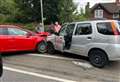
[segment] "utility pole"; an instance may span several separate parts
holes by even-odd
[[[44,1],[40,0],[41,8],[41,22],[42,20],[43,32],[44,30],[44,22],[43,11],[43,2]]]

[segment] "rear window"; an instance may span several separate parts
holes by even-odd
[[[100,22],[102,23],[97,23],[97,28],[99,33],[106,35],[115,35],[115,32],[117,32],[117,28],[115,26],[114,30],[115,28],[115,31],[113,31],[112,22]]]

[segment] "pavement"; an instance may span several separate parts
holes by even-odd
[[[89,62],[87,58],[79,56],[73,54],[65,53],[58,53],[54,55],[44,54],[39,54],[32,52],[25,52],[20,53],[15,53],[3,54],[3,58],[4,68],[3,76],[0,78],[0,82],[120,82],[120,61],[115,62],[111,62],[109,65],[104,68],[100,69],[92,66]]]

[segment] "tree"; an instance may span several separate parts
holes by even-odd
[[[16,8],[16,2],[15,4],[14,0],[0,0],[0,14],[8,15],[15,16],[18,11],[18,8]]]
[[[4,20],[5,21],[3,22],[8,21],[12,22],[10,21],[16,21],[13,19],[17,16],[16,15],[18,12],[19,11],[17,7],[16,9],[16,2],[15,4],[14,0],[0,0],[0,21]],[[7,19],[8,19],[9,20],[7,20]]]
[[[17,2],[19,9],[20,7],[20,12],[22,12],[22,15],[18,17],[22,18],[21,17],[28,21],[36,21],[40,22],[41,20],[41,11],[40,0],[16,0],[16,4]],[[57,21],[58,19],[58,17],[57,16],[59,11],[58,10],[58,2],[60,1],[56,0],[51,0],[53,1],[49,0],[43,0],[43,6],[44,10],[43,8],[44,12],[44,18],[46,18],[46,20],[48,23]]]
[[[21,10],[18,10],[22,13],[17,16],[18,19],[22,19],[24,22],[28,22],[37,21],[40,19],[41,19],[40,8],[40,2],[39,1],[41,0],[15,0],[16,3],[18,8]]]
[[[59,0],[51,0],[53,1],[49,0],[44,0],[43,3],[44,13],[44,17],[48,18],[46,20],[48,21],[46,22],[53,23],[56,21],[60,21],[58,19],[59,12],[60,12],[58,8]]]
[[[76,9],[77,8],[75,4],[74,4],[72,0],[51,0],[53,1],[49,0],[43,0],[44,16],[46,18],[46,22],[49,23],[53,22],[54,23],[56,21],[65,22],[69,22],[73,21],[74,17],[73,18],[74,14],[73,16],[74,13],[73,13]],[[40,8],[41,10],[40,5],[40,0],[16,0],[16,2],[21,10],[22,13],[23,11],[22,17],[30,21],[40,21],[41,19],[41,15],[40,10],[41,12]]]
[[[0,14],[11,17],[10,19],[14,19],[18,22],[26,23],[29,22],[40,22],[41,20],[41,11],[40,0],[0,0]],[[66,22],[70,22],[74,20],[74,18],[75,14],[74,14],[77,7],[73,2],[73,0],[51,0],[53,1],[49,0],[43,0],[44,19],[45,18],[46,18],[45,22],[48,23],[52,23],[50,22],[54,23],[55,21],[59,21],[63,23]]]
[[[59,15],[58,16],[61,22],[63,23],[68,22],[72,22],[74,19],[74,13],[77,7],[73,2],[73,0],[59,0],[58,9],[59,7]]]

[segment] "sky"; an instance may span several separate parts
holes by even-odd
[[[83,7],[84,8],[87,2],[90,2],[90,6],[91,8],[94,4],[99,3],[104,3],[115,2],[117,0],[73,0],[74,2],[78,4],[78,9],[79,11],[80,7]]]

